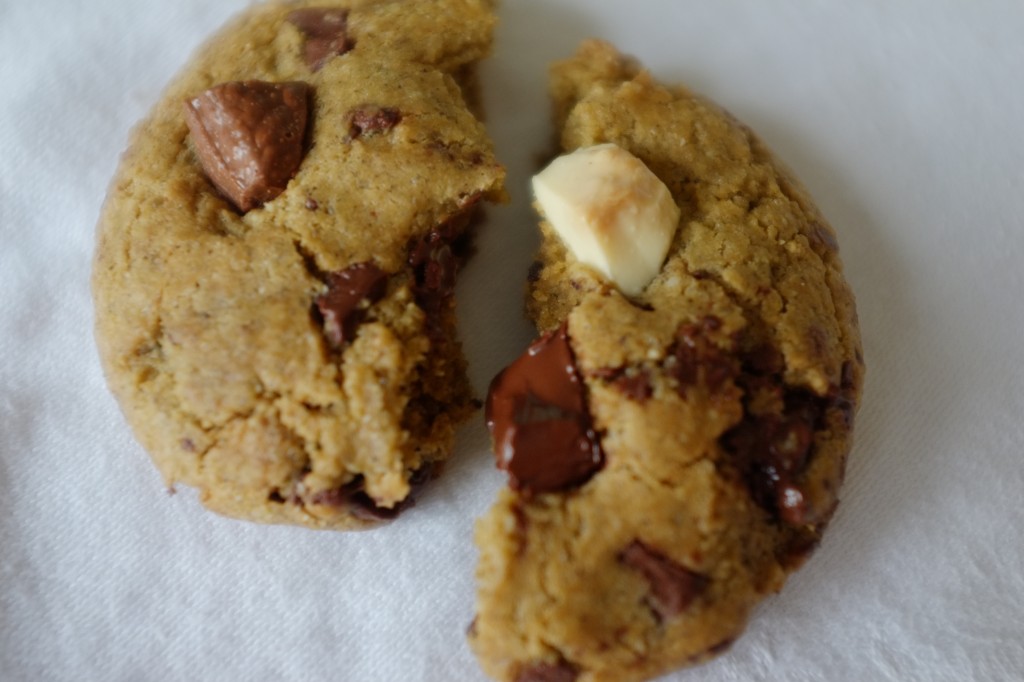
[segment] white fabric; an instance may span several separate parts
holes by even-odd
[[[504,0],[496,54],[483,71],[490,128],[510,172],[511,207],[495,210],[458,290],[462,327],[477,391],[531,339],[520,312],[522,284],[536,240],[527,181],[549,139],[544,83],[546,63],[571,52],[579,38],[597,34],[640,56],[660,78],[689,82],[755,128],[803,180],[837,229],[849,279],[857,293],[869,376],[842,504],[820,552],[782,591],[759,608],[745,637],[722,659],[669,680],[712,682],[751,680],[1024,680],[1024,427],[1024,277],[1024,91],[1022,84],[1024,3],[939,0],[839,2],[732,0],[713,2],[582,0]],[[106,391],[93,346],[89,276],[97,213],[128,133],[199,42],[246,1],[3,0],[0,17],[0,680],[481,680],[463,636],[473,609],[472,521],[486,509],[503,479],[493,468],[481,419],[464,429],[455,462],[415,509],[388,528],[356,535],[250,525],[205,513],[188,489],[170,497]]]

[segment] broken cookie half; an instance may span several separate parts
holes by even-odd
[[[498,466],[510,476],[494,507],[478,523],[477,613],[469,632],[470,642],[487,674],[509,682],[642,681],[719,654],[740,635],[756,603],[777,590],[817,545],[837,503],[863,379],[863,365],[853,297],[843,277],[834,234],[802,188],[781,168],[756,136],[721,109],[682,88],[664,86],[606,43],[591,41],[553,68],[551,90],[563,154],[533,180],[544,240],[529,279],[528,310],[543,336],[492,382],[486,409]]]
[[[337,529],[366,528],[395,517],[451,454],[455,428],[476,410],[457,335],[453,291],[471,233],[486,200],[503,200],[503,173],[476,110],[475,64],[489,52],[495,19],[489,0],[444,0],[346,3],[328,0],[318,3],[270,3],[249,8],[206,45],[138,128],[112,185],[99,225],[93,280],[98,342],[108,381],[139,440],[148,449],[168,484],[194,486],[204,504],[217,512],[249,520]]]

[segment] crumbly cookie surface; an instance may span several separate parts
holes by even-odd
[[[516,469],[509,452],[498,454],[514,476],[494,507],[477,523],[479,551],[477,613],[468,637],[486,672],[497,679],[521,682],[643,680],[721,653],[741,633],[754,606],[766,595],[775,592],[816,546],[835,508],[863,380],[863,364],[853,296],[844,279],[835,234],[802,189],[750,131],[718,107],[684,89],[659,85],[636,62],[593,40],[551,70],[555,120],[563,151],[612,142],[640,158],[666,184],[683,214],[663,269],[640,295],[629,298],[570,254],[549,225],[542,223],[543,243],[530,277],[528,311],[546,337],[530,351],[536,359],[562,335],[568,342],[601,454],[582,484],[577,469],[563,487],[533,490],[515,475],[533,475],[525,464]],[[574,414],[565,399],[554,408],[563,426]],[[496,393],[509,379],[501,374],[492,386],[489,409]]]
[[[494,19],[489,0],[324,1],[264,4],[246,11],[203,47],[136,131],[113,182],[99,224],[93,277],[97,340],[108,381],[134,431],[168,481],[198,487],[203,504],[220,513],[256,521],[348,530],[372,526],[407,506],[411,491],[450,454],[455,427],[475,409],[456,332],[452,292],[462,243],[483,200],[502,198],[503,173],[481,123],[473,116],[474,64],[489,52]],[[222,98],[252,91],[255,83],[304,84],[310,96],[301,160],[286,185],[241,207],[205,173],[196,136],[186,121],[186,103],[224,83],[241,83]]]

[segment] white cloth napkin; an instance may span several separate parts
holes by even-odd
[[[513,205],[495,210],[458,290],[462,329],[477,389],[523,348],[533,333],[520,314],[522,284],[536,240],[526,181],[549,140],[544,84],[546,63],[571,52],[580,38],[599,35],[640,56],[663,79],[689,82],[758,130],[806,183],[837,229],[849,278],[858,296],[869,376],[842,504],[825,542],[811,562],[757,612],[745,637],[719,660],[668,679],[713,682],[748,680],[1024,680],[1024,350],[1024,168],[1023,5],[1013,1],[809,3],[796,0],[683,3],[672,0],[504,0],[496,54],[483,71],[490,129],[509,168]],[[187,488],[169,496],[144,452],[136,445],[104,385],[93,344],[89,278],[95,220],[127,135],[198,44],[246,1],[4,0],[0,5],[0,680],[481,680],[463,636],[473,609],[472,521],[486,509],[503,479],[494,469],[480,420],[465,429],[454,462],[414,510],[389,527],[357,535],[251,525],[207,514]]]

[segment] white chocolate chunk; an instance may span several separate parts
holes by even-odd
[[[533,191],[542,214],[578,260],[596,269],[610,280],[626,295],[637,296],[660,271],[680,219],[680,211],[667,188],[641,160],[614,144],[603,144],[579,149],[556,159],[532,180]]]

